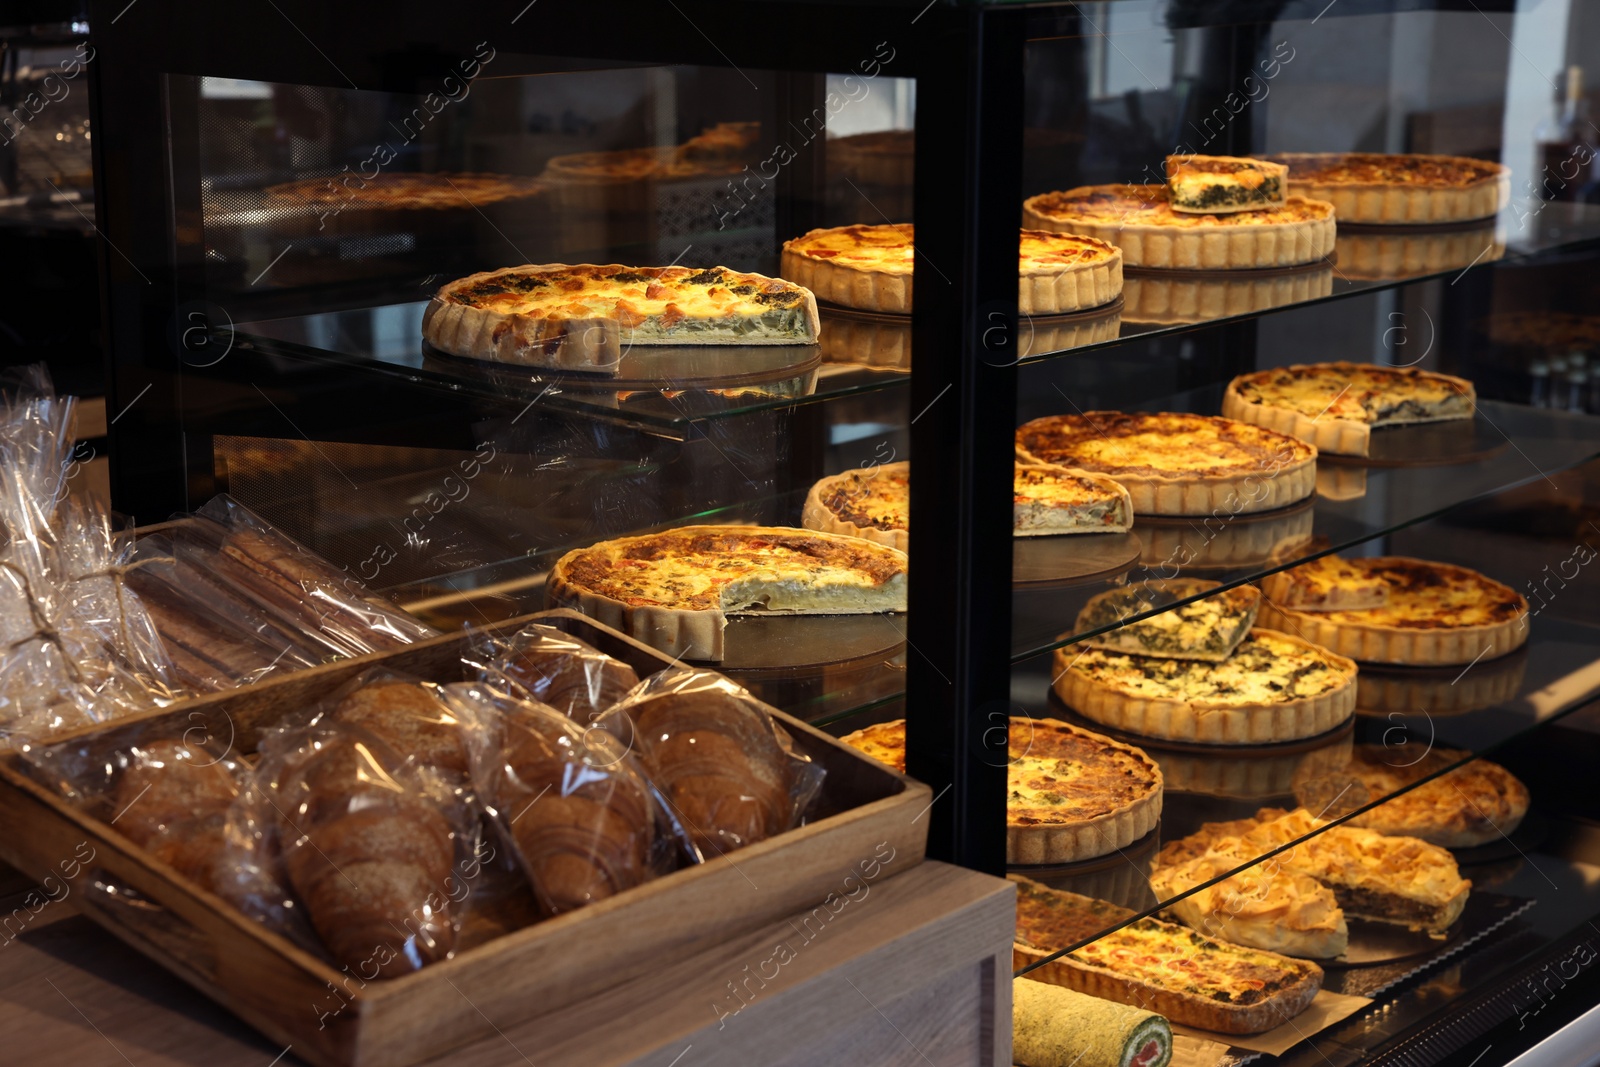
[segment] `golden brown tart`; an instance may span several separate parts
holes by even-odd
[[[1341,222],[1372,224],[1423,224],[1475,220],[1495,215],[1510,199],[1510,169],[1500,164],[1471,158],[1443,155],[1359,153],[1290,153],[1266,157],[1289,167],[1289,193],[1331,202]]]

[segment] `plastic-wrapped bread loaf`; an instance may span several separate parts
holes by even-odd
[[[506,640],[495,651],[495,668],[530,697],[580,721],[591,721],[622,699],[640,681],[633,668],[552,626],[533,623]]]
[[[454,780],[465,781],[470,771],[466,736],[456,715],[442,700],[433,687],[414,680],[381,676],[365,680],[336,705],[331,716],[334,720],[369,730],[389,745],[396,753],[409,758],[419,767],[431,768]]]
[[[1168,1067],[1172,1053],[1172,1033],[1167,1018],[1155,1013],[1024,978],[1013,980],[1013,1059],[1024,1067]]]
[[[140,746],[128,755],[128,764],[118,780],[114,795],[116,829],[202,887],[216,891],[228,876],[224,848],[227,811],[241,791],[231,765],[179,740],[163,740]]]

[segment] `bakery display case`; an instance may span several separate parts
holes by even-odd
[[[515,11],[455,14],[293,3],[245,14],[94,4],[94,146],[111,382],[113,506],[143,525],[199,510],[218,493],[436,631],[451,684],[462,642],[547,610],[661,671],[715,671],[780,721],[845,791],[749,856],[778,899],[725,907],[731,935],[774,922],[828,888],[826,852],[895,833],[904,852],[1007,877],[1017,902],[1008,987],[1003,943],[896,986],[890,1026],[922,1025],[946,1006],[982,1037],[924,1049],[909,1037],[872,1062],[1002,1063],[1015,998],[1015,1063],[1062,1063],[1511,1063],[1593,1043],[1586,925],[1600,914],[1594,800],[1582,786],[1600,685],[1594,537],[1600,536],[1600,392],[1594,385],[1600,230],[1582,76],[1600,54],[1600,22],[1582,5],[1341,0],[900,3],[763,0],[748,23],[711,4],[540,2]],[[133,846],[113,870],[191,926],[104,907],[98,920],[190,981],[212,974],[229,1009],[320,1063],[431,1055],[483,1035],[465,1004],[435,1017],[441,1035],[413,1045],[407,1010],[453,972],[518,1034],[540,1019],[511,1005],[519,991],[555,1002],[607,987],[593,969],[492,983],[593,937],[575,915],[521,929],[362,995],[335,1036],[313,1036],[210,959],[233,940],[292,989],[327,980],[327,963],[253,931]],[[66,836],[80,815],[14,774],[0,797]],[[307,683],[294,676],[217,700],[255,726]],[[639,952],[683,952],[686,938],[607,943],[612,980],[646,982]],[[737,868],[664,877],[655,907],[687,907],[697,877],[737,901]],[[758,1004],[715,982],[717,1022]],[[605,1063],[672,1052],[617,1042]],[[769,1052],[711,1044],[730,1063]]]

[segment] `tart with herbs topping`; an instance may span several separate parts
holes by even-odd
[[[1290,153],[1265,157],[1288,167],[1289,193],[1331,202],[1341,222],[1372,224],[1425,224],[1474,220],[1495,215],[1510,199],[1510,169],[1502,164],[1470,158],[1445,155],[1357,153]]]
[[[1260,591],[1250,586],[1237,586],[1151,615],[1163,606],[1220,587],[1217,581],[1177,578],[1151,580],[1109,590],[1090,599],[1077,617],[1076,628],[1079,633],[1111,626],[1117,627],[1079,642],[1080,646],[1143,656],[1221,662],[1231,656],[1253,627],[1259,609]],[[1139,615],[1149,616],[1130,623],[1117,624]]]
[[[1287,189],[1287,166],[1265,160],[1239,157],[1191,155],[1168,155],[1165,164],[1169,201],[1174,211],[1183,213],[1222,214],[1251,210],[1279,208],[1285,206]]]

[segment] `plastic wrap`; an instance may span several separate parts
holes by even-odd
[[[637,673],[629,666],[553,626],[534,623],[509,636],[483,635],[474,651],[480,661],[475,664],[484,680],[517,695],[542,703],[578,721],[592,724],[640,682]]]
[[[674,667],[651,676],[616,707],[634,722],[641,764],[704,860],[753,844],[798,825],[820,790],[826,771],[796,750],[789,735],[754,697],[724,676],[708,670]]]

